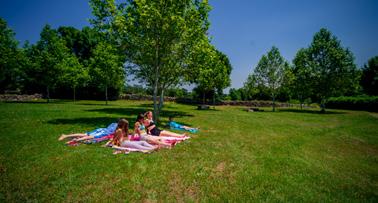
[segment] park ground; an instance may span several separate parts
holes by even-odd
[[[0,103],[0,202],[47,202],[96,201],[100,202],[117,201],[139,201],[143,202],[160,201],[196,202],[221,201],[290,201],[323,202],[378,201],[378,114],[360,111],[330,110],[325,114],[319,114],[317,110],[281,109],[272,113],[268,107],[262,112],[246,112],[243,107],[218,106],[214,109],[198,111],[195,106],[167,103],[162,114],[162,126],[166,123],[169,115],[175,115],[175,121],[200,128],[200,132],[192,135],[192,139],[178,145],[171,150],[165,149],[149,154],[134,153],[113,155],[111,149],[101,147],[101,144],[81,145],[72,148],[57,140],[61,133],[85,132],[99,127],[104,127],[122,117],[133,123],[137,114],[153,108],[150,102],[115,101],[107,105],[100,101],[80,101],[76,103],[58,100],[48,104],[39,102],[13,103]]]

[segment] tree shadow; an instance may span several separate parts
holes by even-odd
[[[2,101],[5,103],[18,103],[23,104],[21,103],[30,104],[49,104],[45,101]]]
[[[55,119],[47,121],[47,123],[52,124],[61,124],[80,125],[89,125],[99,127],[105,127],[111,123],[117,122],[118,121],[120,117],[81,117],[83,118],[59,119]]]
[[[327,110],[324,112],[319,111],[321,110],[317,110],[301,109],[278,109],[277,113],[278,112],[289,112],[298,113],[315,114],[345,114],[345,112],[339,112]]]
[[[102,104],[88,103],[78,103],[75,105],[89,106],[117,106],[119,105],[108,104],[104,104],[106,103]]]
[[[143,103],[145,104],[136,105],[139,107],[148,108],[153,109],[153,103]],[[172,106],[168,104],[169,105],[164,105],[163,109],[178,109],[178,107]]]
[[[94,112],[98,112],[102,113],[118,115],[121,117],[128,117],[132,116],[135,120],[137,116],[137,115],[141,113],[144,113],[148,111],[149,111],[153,110],[149,108],[144,108],[137,107],[133,108],[109,108],[95,109],[85,110],[87,111]],[[166,110],[162,110],[160,113],[160,117],[168,118],[169,117],[194,117],[194,115],[181,111],[174,111]]]

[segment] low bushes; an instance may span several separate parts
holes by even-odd
[[[378,112],[378,96],[358,96],[354,97],[331,97],[326,103],[326,107],[329,108],[339,109],[360,110],[364,110]]]

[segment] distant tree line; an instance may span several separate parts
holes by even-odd
[[[36,43],[32,45],[26,42],[21,49],[14,37],[15,33],[7,27],[5,20],[0,19],[1,50],[0,65],[1,69],[0,84],[0,91],[3,93],[8,90],[29,94],[34,93],[43,93],[48,100],[52,97],[57,98],[72,98],[75,100],[77,95],[81,98],[97,99],[107,97],[107,91],[111,98],[116,98],[118,94],[123,88],[125,74],[123,66],[124,58],[113,45],[107,42],[103,34],[89,27],[85,27],[81,30],[71,27],[61,27],[54,29],[47,25],[41,30],[40,38]]]
[[[282,101],[297,100],[301,105],[305,103],[319,103],[322,111],[325,111],[325,105],[327,100],[331,97],[343,96],[368,95],[378,95],[378,56],[372,58],[368,62],[362,69],[357,68],[354,61],[354,56],[350,50],[342,46],[340,41],[329,30],[322,28],[319,32],[315,33],[313,40],[309,47],[300,49],[297,53],[291,65],[282,57],[278,49],[274,47],[265,55],[263,55],[258,64],[253,71],[248,77],[242,88],[237,89],[231,88],[229,92],[229,99],[234,100],[272,100],[274,112],[274,104],[276,100]]]

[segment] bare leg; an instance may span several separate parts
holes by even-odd
[[[182,137],[186,136],[186,133],[182,134],[179,134],[172,132],[164,130],[162,132],[161,130],[160,136],[176,137],[182,138]]]
[[[171,147],[172,145],[168,143],[162,142],[160,138],[159,137],[149,136],[147,137],[147,141],[153,144],[162,145],[162,146]]]
[[[87,134],[83,133],[76,133],[74,134],[67,134],[69,135],[62,134],[59,138],[58,140],[61,141],[67,138],[72,138],[83,137],[88,136]]]
[[[86,135],[86,136],[79,138],[75,138],[75,141],[81,141],[91,139],[95,138],[93,137],[95,136],[90,136]]]

